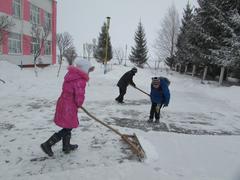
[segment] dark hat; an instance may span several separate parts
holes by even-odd
[[[137,68],[135,67],[134,67],[130,70],[135,73],[137,72]]]
[[[158,77],[153,77],[152,80],[152,84],[155,85],[159,85],[160,83],[160,78]]]

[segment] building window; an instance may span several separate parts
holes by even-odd
[[[22,45],[21,40],[21,35],[19,34],[13,33],[9,33],[8,43],[9,49],[9,53],[18,54],[22,52],[21,43]]]
[[[30,11],[30,20],[32,24],[40,24],[40,9],[36,6],[31,4]]]
[[[45,13],[45,25],[50,28],[48,29],[51,30],[51,14],[46,12]]]
[[[46,41],[45,44],[45,55],[51,55],[51,41]]]
[[[34,54],[35,54],[40,51],[40,43],[38,39],[33,37],[32,39],[31,46],[31,53]]]
[[[13,16],[19,18],[21,18],[21,0],[13,0]]]

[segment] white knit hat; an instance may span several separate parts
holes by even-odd
[[[76,67],[80,69],[86,73],[88,73],[90,68],[92,68],[92,66],[90,62],[90,61],[87,60],[79,57],[77,57],[74,61]]]

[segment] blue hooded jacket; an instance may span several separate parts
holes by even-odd
[[[160,78],[160,86],[158,88],[154,88],[152,84],[151,85],[151,94],[150,92],[151,101],[158,104],[163,104],[167,106],[168,106],[170,99],[170,92],[168,87],[168,83],[166,79],[162,78]]]

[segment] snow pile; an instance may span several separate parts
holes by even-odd
[[[4,80],[6,82],[11,82],[15,81],[20,78],[23,74],[22,72],[21,74],[21,70],[20,67],[14,64],[12,64],[6,61],[0,61],[0,79]]]

